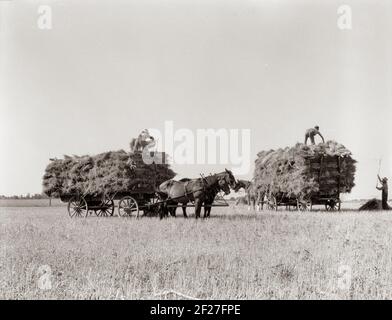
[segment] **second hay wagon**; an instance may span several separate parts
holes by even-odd
[[[293,207],[300,211],[305,211],[312,210],[314,205],[323,205],[327,211],[341,211],[341,202],[340,195],[342,191],[341,184],[341,157],[337,156],[334,156],[335,162],[331,162],[331,157],[328,157],[328,163],[324,163],[325,157],[321,156],[317,163],[318,173],[315,180],[319,186],[319,190],[303,196],[290,196],[286,193],[282,192],[271,193],[267,193],[266,198],[266,204],[268,209],[273,210],[277,210],[281,205],[289,209]],[[331,176],[327,174],[328,167],[332,166],[337,169],[337,174]]]

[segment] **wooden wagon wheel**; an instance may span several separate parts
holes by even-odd
[[[277,211],[278,207],[277,202],[277,200],[275,196],[271,196],[271,198],[268,198],[268,202],[267,205],[269,210],[273,210]]]
[[[297,207],[298,211],[310,211],[312,208],[312,204],[311,200],[297,200]]]
[[[96,210],[96,215],[102,217],[106,217],[113,216],[115,207],[114,202],[112,199],[108,198],[104,197],[106,198],[103,198],[101,204],[100,203],[100,208]]]
[[[338,199],[328,199],[325,205],[326,210],[329,211],[340,211],[341,209],[341,201]]]
[[[145,216],[158,216],[160,212],[161,208],[160,199],[155,195],[153,195],[145,204],[143,207],[143,211]]]
[[[118,210],[118,215],[121,217],[129,217],[135,215],[138,219],[139,215],[139,207],[136,200],[133,197],[129,196],[125,196],[119,201]]]
[[[69,215],[71,218],[76,217],[87,217],[88,213],[88,206],[86,200],[82,197],[74,196],[69,200],[68,205],[68,211]]]

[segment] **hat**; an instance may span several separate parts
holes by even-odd
[[[388,180],[387,176],[386,178],[385,176],[382,180],[383,182],[387,182]]]

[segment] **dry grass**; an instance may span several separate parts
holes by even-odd
[[[345,299],[392,298],[392,252],[390,248],[392,241],[392,213],[368,213],[348,212],[336,213],[314,212],[310,213],[278,212],[251,213],[244,208],[214,208],[212,212],[213,217],[207,221],[190,219],[186,220],[180,217],[160,221],[155,218],[132,219],[106,218],[69,219],[65,207],[39,208],[21,208],[0,208],[0,240],[1,244],[0,269],[0,298],[30,299],[34,298],[79,299],[107,298],[116,299],[182,298],[174,294],[166,294],[171,290],[196,298],[227,299]],[[52,288],[48,290],[38,289],[42,277],[50,277]],[[347,282],[340,272],[345,268],[349,270]],[[43,265],[51,267],[49,272],[42,276]]]

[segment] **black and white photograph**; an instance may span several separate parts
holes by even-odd
[[[0,300],[133,300],[154,301],[145,313],[151,319],[169,315],[174,319],[194,315],[240,316],[244,311],[236,301],[265,300],[392,300],[392,203],[387,189],[392,177],[392,2],[388,0],[21,0],[0,0]],[[192,308],[170,306],[172,300],[194,303]],[[202,304],[219,299],[220,303]]]

